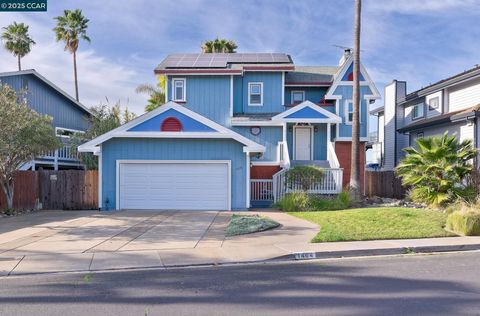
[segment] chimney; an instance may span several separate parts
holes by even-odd
[[[352,49],[350,48],[346,48],[345,47],[344,52],[342,56],[339,61],[339,66],[343,65],[345,62],[350,56],[352,52]]]

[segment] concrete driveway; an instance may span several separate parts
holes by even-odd
[[[109,212],[81,211],[44,211],[17,217],[0,219],[0,275],[26,273],[97,270],[125,268],[159,267],[239,262],[263,260],[286,254],[285,250],[275,244],[298,242],[306,245],[319,228],[315,225],[280,212],[271,212],[265,215],[283,224],[280,229],[255,234],[225,238],[225,231],[233,213],[212,211],[131,211]]]

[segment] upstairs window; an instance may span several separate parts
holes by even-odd
[[[185,102],[186,100],[186,95],[185,91],[186,83],[186,79],[173,79],[173,101],[178,101]]]
[[[291,95],[292,104],[297,104],[302,103],[305,99],[305,92],[303,91],[293,91],[292,90]]]
[[[425,104],[421,103],[413,106],[412,113],[412,118],[413,120],[421,118],[424,116],[424,105]]]
[[[439,104],[440,102],[439,97],[433,97],[435,98],[431,98],[428,103],[429,104],[429,108],[430,110],[434,110],[439,108]]]
[[[249,91],[248,104],[250,106],[262,106],[263,104],[263,83],[261,82],[252,82],[248,84],[248,93]]]
[[[352,124],[353,118],[353,101],[351,100],[346,100],[345,109],[345,123],[348,124]],[[360,124],[362,122],[361,117],[361,105],[360,103],[359,112],[359,120]]]

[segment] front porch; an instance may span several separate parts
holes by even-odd
[[[336,125],[341,121],[340,117],[316,105],[306,102],[271,119],[283,122],[283,140],[278,143],[277,150],[277,159],[281,169],[273,175],[271,179],[251,179],[250,190],[251,204],[256,207],[269,206],[280,199],[286,194],[294,192],[302,191],[300,184],[295,181],[287,181],[285,176],[288,169],[295,166],[306,165],[318,166],[324,170],[324,176],[320,180],[313,184],[307,193],[330,195],[337,194],[342,191],[343,175],[331,135],[335,132]]]

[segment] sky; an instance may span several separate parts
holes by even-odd
[[[35,69],[70,94],[74,95],[72,56],[63,49],[63,44],[55,42],[52,29],[55,25],[54,17],[60,15],[64,9],[81,9],[86,17],[90,19],[88,30],[92,43],[81,42],[78,53],[78,65],[80,101],[88,107],[109,101],[110,106],[118,102],[138,114],[142,113],[148,97],[134,92],[139,84],[157,82],[152,70],[168,53],[189,52],[200,52],[201,42],[218,37],[234,40],[239,45],[238,52],[283,52],[291,55],[296,65],[336,65],[342,53],[341,49],[335,46],[353,46],[353,0],[217,0],[104,0],[100,1],[82,0],[48,0],[48,12],[12,13],[0,12],[0,26],[5,26],[14,21],[28,23],[30,32],[36,43],[30,54],[23,59],[23,69]],[[361,60],[382,94],[385,86],[394,79],[406,80],[409,92],[470,68],[480,63],[480,28],[477,23],[480,12],[480,0],[363,0],[362,15]],[[0,72],[16,70],[16,59],[4,49],[0,49]],[[381,99],[374,106],[383,105]]]

